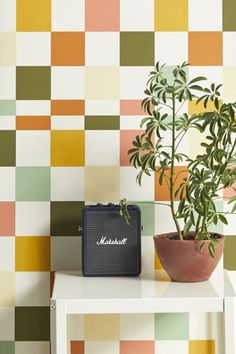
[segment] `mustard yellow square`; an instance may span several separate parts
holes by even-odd
[[[22,236],[16,237],[16,241],[15,248],[16,248],[15,255],[15,265],[16,271],[50,271],[50,237],[29,237]]]
[[[100,341],[107,340],[119,340],[120,328],[120,317],[119,315],[109,314],[103,314],[101,315],[85,315],[84,320],[84,332],[85,340],[89,340],[93,341],[93,340],[97,341],[102,340]]]
[[[155,251],[154,265],[154,269],[157,270],[162,270],[163,268],[160,262],[159,257],[158,257],[156,252]]]
[[[215,354],[215,341],[213,340],[190,340],[189,343],[189,354]]]
[[[0,55],[0,66],[14,66],[16,62],[16,36],[15,32],[1,32],[0,35],[0,46],[1,50]]]
[[[212,101],[208,101],[206,109],[204,106],[204,101],[200,101],[197,105],[195,100],[188,102],[188,113],[191,114],[197,114],[209,111],[216,111],[216,109],[213,102]],[[219,103],[220,107],[222,104],[222,100],[220,100]]]
[[[0,307],[11,307],[15,305],[15,294],[14,296],[15,290],[15,276],[14,272],[0,272]]]
[[[51,32],[51,0],[41,0],[37,1],[31,0],[17,0],[17,31],[30,32],[38,31],[41,32]]]
[[[155,0],[155,31],[162,31],[166,32],[171,31],[171,32],[178,31],[188,31],[188,0]]]
[[[84,158],[85,152],[85,142],[84,131],[74,130],[67,130],[65,131],[60,130],[56,131],[51,131],[51,166],[84,166],[85,156]]]

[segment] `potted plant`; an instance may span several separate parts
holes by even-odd
[[[227,224],[227,212],[217,209],[217,203],[224,188],[233,186],[236,181],[236,120],[235,115],[236,103],[222,103],[219,90],[222,85],[211,84],[210,87],[203,87],[202,83],[207,78],[197,77],[188,81],[186,70],[188,63],[174,67],[171,80],[165,74],[165,66],[158,62],[148,78],[145,91],[146,97],[142,102],[142,106],[147,115],[141,122],[141,127],[146,130],[135,138],[132,149],[129,150],[130,160],[134,167],[140,170],[137,176],[137,182],[141,185],[142,177],[154,173],[158,174],[160,188],[165,184],[168,189],[170,203],[166,204],[170,209],[176,230],[170,230],[170,233],[154,236],[155,247],[163,268],[167,271],[172,280],[186,282],[207,280],[215,268],[222,255],[224,243],[224,236],[210,231],[212,226],[220,223]],[[204,135],[204,140],[201,144],[201,152],[193,159],[181,151],[181,143],[188,132],[194,128]],[[203,108],[201,113],[191,114],[180,112],[185,103],[193,100]],[[128,223],[129,217],[127,205],[130,203],[124,199],[121,202],[121,213]],[[236,195],[229,199],[228,203],[232,205],[231,214],[236,210]],[[175,173],[176,163],[180,163],[185,166],[182,171]],[[165,136],[168,131],[171,137],[166,145],[163,141]],[[174,202],[179,199],[178,205]],[[198,152],[199,147],[195,146]]]

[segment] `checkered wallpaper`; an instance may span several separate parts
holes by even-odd
[[[79,269],[81,264],[80,249],[81,240],[79,230],[81,210],[85,202],[116,202],[123,197],[137,201],[168,201],[167,191],[159,188],[156,176],[144,180],[141,188],[135,184],[136,171],[129,163],[127,152],[133,138],[139,131],[139,124],[143,115],[140,106],[148,73],[157,60],[167,63],[167,76],[174,65],[186,60],[190,61],[189,76],[204,75],[212,82],[223,83],[223,100],[236,99],[236,2],[232,0],[121,0],[0,0],[0,354],[49,354],[49,295],[54,271],[61,269]],[[177,314],[148,315],[72,316],[68,318],[68,353],[77,354],[223,354],[220,326],[221,318],[215,315]],[[160,266],[154,255],[152,234],[170,230],[171,224],[166,208],[141,204],[144,228],[142,240],[143,270],[151,270]],[[218,230],[226,234],[225,267],[236,269],[236,239],[235,218],[231,216],[228,225]],[[194,156],[201,136],[192,133],[184,143],[184,150]],[[197,109],[194,102],[184,109],[193,112]],[[224,193],[225,199],[233,193],[227,189]],[[218,207],[227,208],[223,198]]]

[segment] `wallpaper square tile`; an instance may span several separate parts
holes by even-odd
[[[120,116],[120,127],[121,131],[124,130],[140,130],[140,126],[142,118],[143,117],[138,116],[134,116],[128,115],[130,116]]]
[[[51,125],[50,118],[49,116],[17,116],[16,119],[16,130],[50,130]]]
[[[103,130],[101,131],[107,130],[111,131],[112,130],[119,130],[120,128],[120,117],[118,116],[105,116],[86,115],[85,118],[85,130],[90,130],[94,131],[99,130]]]
[[[76,341],[72,340],[71,343],[71,354],[84,354],[84,341]]]
[[[16,84],[15,75],[15,68],[13,67],[1,67],[0,65],[0,99],[15,99],[15,88]]]
[[[13,167],[0,167],[0,201],[14,201],[15,199],[15,168]]]
[[[16,236],[50,236],[50,202],[16,202]]]
[[[215,341],[211,340],[190,340],[189,343],[189,354],[198,354],[199,352],[203,354],[215,354]]]
[[[62,115],[64,116],[52,116],[51,119],[51,130],[84,130],[84,117],[82,116],[66,116]]]
[[[16,166],[50,166],[50,131],[35,131],[30,130],[26,131],[16,131]]]
[[[85,55],[85,61],[86,65],[91,66],[114,66],[119,65],[119,51],[120,53],[119,45],[120,43],[119,32],[86,32],[85,37],[86,42]],[[95,51],[96,55],[93,55]]]
[[[130,161],[130,157],[131,157],[128,153],[129,150],[133,147],[132,143],[135,139],[136,136],[144,132],[145,131],[138,129],[140,130],[121,130],[120,133],[120,165],[123,166],[131,166]]]
[[[123,340],[154,340],[154,314],[121,314],[120,317],[120,339]]]
[[[84,187],[85,183],[84,172],[84,167],[51,167],[51,201],[79,201],[84,200]],[[63,185],[62,183],[63,180]]]
[[[50,167],[40,167],[16,167],[16,201],[50,201]]]
[[[223,32],[223,64],[226,65],[235,65],[236,61],[236,53],[235,55],[236,49],[236,33],[234,32]]]
[[[1,271],[14,271],[15,269],[15,239],[12,237],[0,237],[0,267]]]
[[[10,341],[14,340],[14,308],[10,307],[1,307],[0,310],[0,326],[1,330],[0,335],[0,341]]]
[[[156,340],[187,340],[189,335],[189,314],[185,313],[177,313],[173,314],[169,313],[157,313],[159,314],[155,314],[155,336]]]
[[[169,341],[156,341],[155,350],[155,354],[164,354],[168,353],[183,354],[189,354],[188,347],[188,341],[177,341],[171,340]]]
[[[16,135],[15,131],[7,130],[5,131],[0,131],[0,166],[15,166],[15,162],[16,154],[15,150],[16,144],[15,139],[16,141]]]
[[[15,354],[28,354],[32,353],[37,354],[48,354],[50,351],[50,342],[45,341],[41,342],[35,341],[27,341],[29,342],[23,341],[17,341],[19,342],[15,342]]]
[[[234,91],[235,91],[234,87],[234,83],[236,78],[236,62],[234,66],[224,66],[223,69],[223,99],[226,100],[233,100],[235,99],[235,95]]]
[[[13,307],[15,304],[15,274],[14,272],[0,271],[0,307],[8,307],[6,308]]]
[[[85,135],[84,131],[64,130],[57,131],[53,130],[55,131],[51,131],[51,166],[84,166],[85,154]]]
[[[152,201],[150,202],[147,201],[146,203],[137,203],[141,210],[141,221],[143,229],[142,232],[142,236],[150,236],[154,235],[155,231],[155,206]]]
[[[120,0],[120,31],[154,31],[154,15],[153,17],[154,9],[154,0],[143,0],[139,1],[131,0]]]
[[[0,3],[0,31],[8,32],[15,31],[16,29],[16,5],[15,0],[1,0]]]
[[[119,166],[120,161],[119,146],[120,142],[120,138],[119,131],[109,131],[111,130],[105,131],[90,130],[85,132],[85,143],[86,155],[85,166]]]
[[[39,116],[46,115],[46,116],[50,115],[50,100],[18,100],[16,103],[16,114],[19,116],[35,116],[35,115]]]
[[[120,330],[120,320],[119,315],[115,314],[107,314],[97,315],[91,314],[93,315],[84,315],[84,332],[85,340],[93,341],[97,340],[102,341],[110,341],[119,340]]]
[[[0,66],[14,66],[16,62],[16,33],[14,32],[0,32],[0,45],[1,49]]]
[[[120,66],[153,66],[154,64],[154,32],[120,32]]]
[[[84,115],[85,107],[84,109],[85,104],[84,100],[51,100],[51,113],[52,115],[61,116],[68,116],[72,115],[73,116],[77,116]]]
[[[188,56],[188,32],[155,32],[155,62],[158,61],[165,63],[168,65],[173,65],[177,63],[181,63],[185,61]],[[168,46],[165,44],[168,43]],[[178,45],[178,50],[177,48]]]
[[[69,316],[67,316],[67,326],[68,340],[70,343],[70,339],[81,341],[84,339],[84,315],[73,314]]]
[[[102,116],[111,115],[109,116],[119,115],[119,99],[117,98],[115,99],[105,99],[101,100],[97,99],[86,100],[85,105],[85,109],[86,115]]]
[[[0,115],[10,116],[15,114],[16,110],[16,101],[14,100],[0,100]]]
[[[51,71],[51,99],[62,99],[64,100],[69,99],[83,99],[85,94],[84,87],[84,67],[65,66],[60,67],[52,67]]]
[[[12,341],[0,341],[0,354],[4,354],[6,353],[11,354],[15,354],[15,343]]]
[[[71,0],[68,7],[68,3],[63,0],[51,0],[52,12],[52,31],[85,31],[85,0]]]
[[[100,0],[99,2],[91,0],[86,0],[85,5],[85,31],[119,31],[120,27],[120,9],[119,4],[120,0]],[[96,15],[99,13],[99,16]]]
[[[120,88],[119,79],[119,68],[114,66],[87,66],[85,69],[85,98],[92,100],[96,99],[97,100],[103,100],[105,99],[110,100],[114,100],[119,99],[119,86]]]
[[[50,99],[51,91],[51,67],[43,66],[16,66],[16,96],[17,100],[46,100]]]
[[[222,32],[205,32],[189,32],[188,37],[189,35],[189,51],[188,60],[191,65],[202,66],[215,66],[223,65],[222,47],[223,43],[223,36]]]
[[[51,37],[49,32],[16,32],[16,66],[50,66],[51,62],[50,56],[51,50]]]
[[[34,3],[30,0],[16,0],[17,10],[16,17],[16,21],[17,31],[22,32],[50,32],[51,28],[51,0],[41,0],[40,2]]]
[[[81,247],[81,237],[73,237],[68,236],[51,237],[51,271],[70,270],[76,270],[81,269],[82,262]]]
[[[13,236],[15,233],[15,202],[0,202],[0,216],[1,214],[0,223],[0,236]]]
[[[236,243],[236,236],[232,235],[229,235],[225,237],[225,241],[224,254],[225,255],[224,260],[224,268],[225,268],[229,270],[234,270],[236,267],[235,251]]]
[[[153,341],[146,341],[139,340],[135,341],[120,341],[120,354],[134,354],[132,353],[141,354],[155,354],[155,342]]]
[[[120,354],[119,342],[118,340],[116,341],[108,340],[110,341],[105,340],[107,341],[86,341],[85,344],[85,348],[86,354],[94,354],[96,351],[96,354]]]
[[[168,31],[173,32],[181,32],[188,31],[188,0],[181,0],[177,2],[173,2],[172,0],[154,0],[155,2],[155,31],[166,32]]]
[[[13,116],[0,116],[0,130],[15,130],[15,117]]]
[[[236,5],[234,1],[235,0],[222,0],[223,8],[223,31],[235,31],[236,29],[236,24],[234,18],[234,13],[236,9]]]
[[[203,0],[197,2],[193,0],[188,0],[189,14],[189,31],[222,31],[222,0],[210,0],[206,2]]]
[[[147,77],[152,69],[152,67],[141,66],[137,67],[138,66],[131,67],[133,66],[129,66],[127,67],[120,67],[120,98],[123,99],[129,100],[138,99],[143,99],[144,93],[143,94],[144,88],[146,85]],[[135,86],[134,84],[135,81]]]
[[[85,32],[51,32],[51,62],[52,66],[83,66],[85,62]]]
[[[16,242],[15,247],[16,251],[15,256],[15,267],[17,272],[44,272],[50,270],[50,237],[33,236],[35,237],[25,236],[21,236],[16,238]]]
[[[50,311],[49,307],[40,307],[22,306],[18,307],[18,305],[15,309],[15,337],[16,341],[49,341],[50,337],[50,327],[49,325]]]

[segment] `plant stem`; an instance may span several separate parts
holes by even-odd
[[[195,232],[195,238],[200,227],[201,217],[201,215],[198,215],[198,218],[196,223]]]
[[[175,96],[173,92],[172,97],[172,121],[173,125],[172,136],[172,141],[171,158],[170,177],[170,191],[171,211],[172,215],[180,240],[183,240],[183,236],[181,230],[178,220],[177,221],[174,205],[174,163],[175,157],[174,159],[175,151],[175,144],[176,140],[175,135],[175,120],[176,116],[175,107]]]

